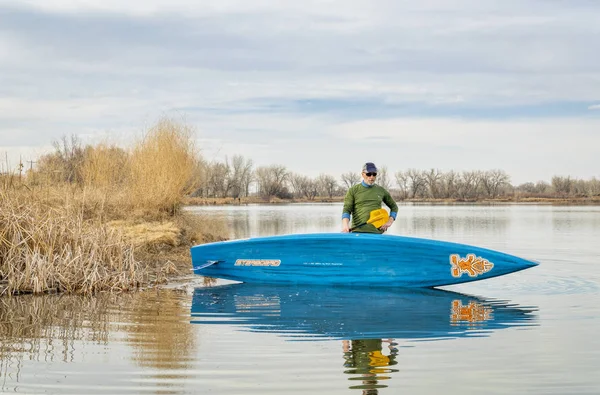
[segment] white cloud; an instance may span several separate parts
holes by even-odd
[[[388,119],[386,120],[368,120],[344,123],[331,127],[329,132],[337,138],[348,139],[363,143],[375,137],[384,138],[391,143],[404,144],[428,144],[432,146],[445,146],[457,149],[489,151],[490,149],[505,152],[507,156],[538,154],[570,156],[569,151],[574,152],[573,157],[574,161],[582,152],[600,152],[600,136],[597,132],[600,128],[600,120],[553,119],[549,120],[478,121],[463,119]]]
[[[587,108],[590,110],[599,110],[600,108],[600,104],[595,104],[597,105],[592,105]]]
[[[129,98],[89,98],[67,99],[50,99],[0,98],[0,106],[3,110],[0,114],[0,122],[9,119],[27,119],[31,121],[63,122],[74,121],[84,121],[96,118],[102,118],[107,116],[118,109],[124,112],[131,110],[132,107],[143,107],[143,100],[138,103]]]

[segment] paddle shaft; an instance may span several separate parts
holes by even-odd
[[[360,224],[351,228],[350,227],[350,232],[352,232],[352,231],[365,225],[369,223],[368,222],[364,222]]]

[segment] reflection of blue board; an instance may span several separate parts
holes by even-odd
[[[197,288],[194,293],[191,311],[194,323],[207,324],[227,324],[240,325],[248,330],[280,333],[290,337],[330,338],[337,339],[364,339],[385,338],[408,339],[431,339],[481,335],[489,331],[515,326],[531,325],[535,318],[534,309],[509,306],[506,302],[490,301],[453,292],[431,289],[410,289],[327,287],[321,286],[232,284],[225,286],[206,288]]]
[[[353,284],[394,287],[431,287],[461,283],[499,276],[532,267],[538,263],[514,256],[482,248],[455,243],[399,236],[350,233],[326,233],[277,236],[203,244],[191,248],[192,263],[196,274],[251,283]]]

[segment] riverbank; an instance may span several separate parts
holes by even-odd
[[[229,237],[229,232],[223,220],[180,209],[187,205],[225,205],[314,203],[342,203],[342,197],[318,198],[313,200],[244,198],[203,199],[182,197],[179,208],[172,210],[134,204],[120,189],[101,190],[63,185],[36,189],[24,188],[0,190],[2,204],[0,211],[0,295],[55,293],[90,294],[101,292],[126,292],[169,283],[192,274],[189,250],[193,245],[225,240]],[[530,197],[515,199],[489,199],[477,201],[420,199],[399,200],[399,203],[425,204],[513,204],[590,205],[600,204],[600,198],[539,198]]]
[[[165,283],[174,277],[191,274],[189,248],[196,244],[224,240],[229,236],[223,221],[210,219],[183,211],[173,213],[135,209],[124,204],[114,191],[110,199],[93,191],[66,186],[36,190],[22,189],[0,190],[0,295],[56,293],[91,294],[102,292],[125,292]]]
[[[518,196],[514,197],[509,197],[478,199],[397,199],[397,203],[450,204],[497,204],[508,203],[566,205],[596,205],[600,204],[600,196],[588,197],[533,197]],[[193,206],[216,205],[235,205],[258,204],[281,204],[304,203],[343,203],[344,197],[318,197],[314,199],[282,199],[274,197],[267,199],[259,197],[223,198],[209,198],[187,197],[182,201],[186,205]]]
[[[126,292],[163,283],[173,276],[190,273],[189,249],[193,244],[227,239],[228,233],[218,218],[208,220],[181,210],[183,198],[202,185],[205,166],[196,149],[190,128],[168,119],[158,121],[129,151],[107,143],[82,147],[75,138],[55,143],[56,150],[39,158],[25,176],[6,175],[0,178],[0,291],[2,295],[54,293],[91,294],[102,292]]]

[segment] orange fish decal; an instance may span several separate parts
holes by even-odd
[[[469,301],[468,305],[463,305],[460,300],[454,300],[452,303],[450,320],[452,324],[466,323],[470,324],[474,324],[487,321],[492,319],[492,311],[491,307],[473,301]]]
[[[457,254],[450,255],[451,273],[453,277],[461,277],[463,273],[467,273],[471,277],[475,277],[479,275],[490,271],[494,266],[494,264],[485,259],[478,257],[474,254],[468,254],[466,258],[462,258]]]

